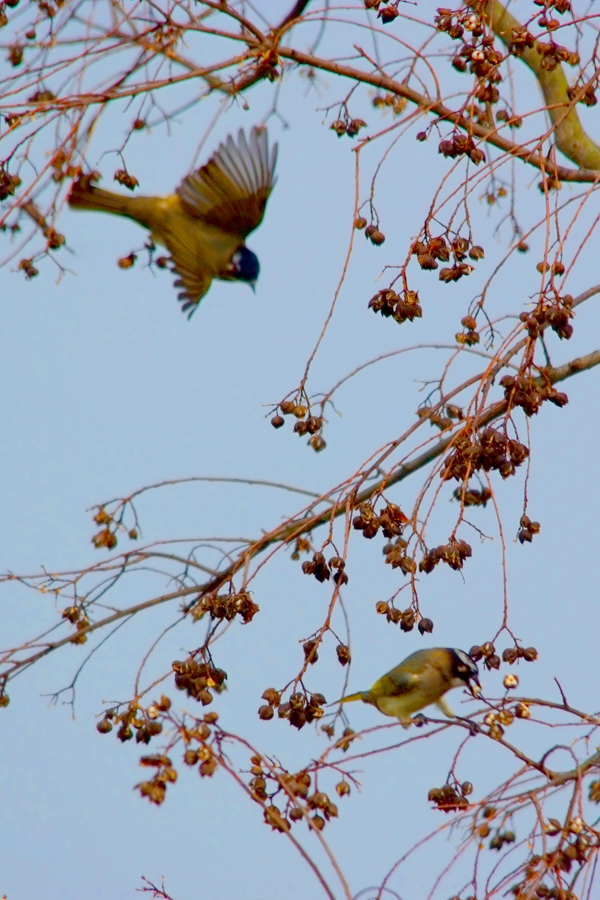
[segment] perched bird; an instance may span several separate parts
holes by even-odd
[[[416,651],[376,682],[370,690],[357,692],[341,699],[341,703],[359,700],[375,706],[385,715],[397,717],[405,729],[411,724],[411,715],[433,703],[449,718],[456,717],[444,697],[446,692],[457,687],[467,687],[475,697],[481,690],[476,663],[463,650],[447,648],[432,648]]]
[[[182,289],[178,295],[184,312],[189,311],[189,319],[210,287],[213,278],[244,281],[253,287],[259,274],[259,263],[255,254],[245,246],[245,239],[262,221],[268,197],[273,187],[277,145],[269,152],[267,129],[254,127],[248,140],[241,129],[236,142],[231,135],[220,145],[207,164],[186,176],[174,193],[166,196],[146,196],[130,197],[95,187],[91,176],[82,176],[74,184],[68,199],[69,205],[74,208],[106,212],[130,218],[149,229],[153,241],[165,246],[171,254],[173,271],[179,276],[174,285]]]

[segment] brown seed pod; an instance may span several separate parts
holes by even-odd
[[[336,651],[338,660],[342,666],[346,665],[351,661],[351,657],[350,650],[348,646],[343,644],[337,644]]]

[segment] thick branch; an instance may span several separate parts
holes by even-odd
[[[582,169],[600,169],[600,148],[587,134],[580,123],[575,107],[575,102],[569,98],[568,83],[561,64],[557,64],[554,69],[547,69],[542,66],[543,55],[537,51],[537,41],[532,49],[525,47],[518,57],[527,65],[534,74],[542,92],[549,117],[553,124],[557,148],[568,158]],[[492,0],[489,6],[492,30],[509,47],[513,39],[513,30],[523,31],[523,25],[497,0]]]
[[[552,176],[559,180],[573,182],[594,182],[600,180],[600,151],[596,148],[598,155],[593,167],[587,169],[581,168],[576,170],[560,166],[549,165],[548,161],[543,155],[529,150],[522,145],[511,141],[499,134],[496,128],[488,128],[466,118],[440,101],[436,101],[416,91],[405,83],[399,82],[379,71],[369,72],[335,61],[325,59],[288,47],[279,47],[278,52],[280,56],[310,67],[327,71],[360,82],[371,85],[385,91],[405,98],[421,108],[434,114],[441,120],[447,121],[511,155],[543,171],[551,170]],[[238,82],[235,90],[240,90],[248,85]]]
[[[119,611],[78,631],[78,637],[92,632],[144,609],[185,597],[198,597],[216,591],[233,577],[237,571],[254,558],[276,543],[288,543],[295,538],[346,514],[346,503],[332,503],[322,513],[298,517],[260,538],[222,572],[202,585],[187,587]],[[413,459],[403,464],[387,477],[376,482],[353,497],[353,507],[365,502],[381,491],[399,483],[443,454],[455,438],[451,435],[440,439],[436,444]],[[584,356],[574,359],[558,367],[549,367],[544,370],[545,382],[557,383],[600,364],[600,349]],[[507,409],[507,402],[503,400],[489,406],[476,420],[476,428],[484,427],[505,413]],[[73,641],[73,634],[66,638],[51,643],[30,657],[15,664],[13,672],[31,664],[54,650]]]

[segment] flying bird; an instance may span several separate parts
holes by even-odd
[[[178,277],[174,284],[179,288],[178,299],[190,318],[209,289],[213,279],[244,281],[254,288],[259,272],[259,263],[255,254],[245,246],[245,239],[262,221],[267,201],[274,184],[277,144],[269,151],[268,134],[266,128],[254,127],[248,139],[241,128],[235,141],[231,135],[224,141],[206,164],[185,177],[174,193],[166,196],[146,196],[130,197],[95,187],[91,175],[82,175],[73,185],[68,201],[72,208],[105,212],[130,218],[149,230],[154,242],[165,246],[171,255],[172,268]]]

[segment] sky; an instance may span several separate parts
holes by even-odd
[[[215,282],[191,322],[180,313],[170,275],[138,264],[125,272],[115,261],[143,244],[144,233],[131,221],[65,210],[59,222],[68,240],[60,261],[71,270],[61,278],[49,263],[28,283],[13,265],[3,270],[0,372],[3,444],[0,570],[24,574],[85,567],[107,552],[93,550],[90,507],[152,483],[200,475],[268,479],[320,492],[353,473],[372,451],[403,432],[445,359],[444,350],[426,349],[400,355],[368,368],[340,390],[325,428],[326,450],[317,455],[287,427],[275,431],[268,422],[271,409],[299,382],[332,301],[346,258],[354,208],[354,144],[330,131],[322,108],[344,95],[330,75],[311,85],[290,70],[281,85],[281,116],[269,118],[270,139],[279,143],[278,179],[263,224],[247,241],[262,263],[255,296],[246,286]],[[202,781],[195,770],[183,771],[161,808],[148,804],[137,793],[140,747],[97,734],[95,724],[104,704],[129,698],[140,657],[178,610],[165,605],[125,625],[92,657],[78,681],[74,708],[49,696],[67,685],[91,645],[66,647],[15,679],[9,707],[0,711],[0,796],[4,821],[0,851],[0,896],[65,900],[133,897],[146,877],[179,900],[299,900],[318,895],[313,877],[288,841],[262,824],[261,813],[222,772]],[[598,608],[596,593],[598,396],[596,369],[566,382],[569,404],[562,410],[547,404],[530,423],[533,462],[528,487],[530,515],[543,525],[531,546],[514,541],[522,508],[523,474],[497,485],[506,531],[510,620],[516,635],[540,651],[539,663],[519,667],[522,694],[558,700],[556,677],[574,707],[596,711]],[[488,256],[472,277],[446,288],[430,273],[415,274],[424,309],[423,319],[400,326],[367,310],[368,299],[386,283],[383,267],[401,262],[426,213],[433,184],[449,166],[436,152],[436,140],[414,146],[408,136],[389,154],[376,202],[387,242],[375,248],[358,235],[332,323],[311,369],[310,392],[324,391],[360,363],[406,346],[451,342],[468,303],[507,248],[508,228],[494,232],[509,206],[473,201],[473,223]],[[436,622],[433,635],[404,634],[375,615],[375,603],[395,591],[400,577],[382,564],[381,544],[352,535],[344,602],[349,614],[352,656],[349,689],[365,688],[410,652],[424,646],[469,647],[492,636],[500,624],[502,605],[501,553],[490,507],[469,516],[492,540],[471,539],[475,551],[462,574],[439,568],[419,582],[422,611]],[[285,683],[300,667],[304,639],[322,622],[331,589],[303,575],[287,551],[276,555],[254,583],[260,613],[251,625],[232,627],[218,646],[218,664],[227,671],[229,688],[214,704],[221,721],[293,768],[323,753],[328,739],[311,725],[296,733],[284,721],[260,722],[256,714],[264,688]],[[355,894],[376,883],[415,840],[441,823],[442,814],[428,808],[427,791],[443,783],[460,736],[452,731],[355,763],[361,790],[339,800],[340,817],[324,830]],[[138,501],[143,541],[230,535],[252,538],[301,508],[302,499],[270,488],[197,482],[149,493]],[[125,158],[143,193],[166,193],[189,168],[219,104],[210,99],[164,126],[136,133]],[[7,583],[0,585],[2,646],[14,646],[56,619],[53,598]],[[500,272],[489,300],[494,314],[521,312],[536,287],[536,243],[531,252]],[[401,898],[426,896],[434,876],[455,853],[458,838],[450,834],[407,864],[391,883]],[[514,767],[506,754],[473,741],[459,767],[480,797]],[[228,134],[262,121],[273,100],[268,84],[247,93],[248,110],[233,106],[221,115],[200,153],[201,159]],[[596,297],[578,310],[573,338],[567,344],[551,334],[547,343],[554,364],[596,349],[600,320]],[[200,644],[205,633],[188,621],[168,634],[148,665],[148,678],[167,671],[171,661]],[[342,691],[344,677],[330,640],[307,680],[332,702]],[[165,579],[147,572],[120,585],[118,604],[147,599],[165,590]],[[545,214],[534,172],[520,180],[519,213],[526,224]],[[598,281],[597,256],[586,246],[568,286],[573,295]],[[517,722],[510,737],[533,754],[548,746],[548,732]],[[110,187],[115,159],[101,154],[112,144],[99,130],[89,156]],[[430,535],[445,541],[456,510],[443,496]],[[390,723],[358,703],[348,714],[356,731]],[[393,722],[387,731],[364,736],[361,752],[403,737]],[[386,143],[365,150],[362,199]],[[389,492],[390,500],[409,508],[420,486],[410,480]],[[374,127],[382,124],[366,91],[352,108]],[[500,696],[503,671],[482,676],[486,696]],[[107,117],[116,144],[130,110]],[[587,228],[584,220],[570,239],[575,248]],[[302,835],[307,847],[323,860],[312,836]],[[560,198],[582,191],[566,185]]]

